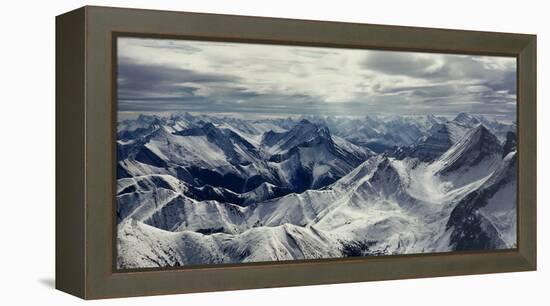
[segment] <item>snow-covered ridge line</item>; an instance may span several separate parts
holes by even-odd
[[[118,266],[123,267],[160,266],[354,256],[435,252],[459,249],[488,249],[514,247],[515,243],[515,197],[509,196],[515,189],[515,125],[489,120],[481,116],[462,113],[450,119],[438,116],[341,118],[328,116],[250,120],[219,116],[181,114],[168,117],[146,116],[119,123],[117,208],[119,224]]]

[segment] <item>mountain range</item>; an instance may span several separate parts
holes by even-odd
[[[450,118],[443,116],[372,116],[360,117],[306,116],[283,118],[248,119],[214,115],[182,113],[168,116],[144,115],[118,122],[117,132],[117,267],[134,268],[346,257],[512,248],[516,246],[516,214],[517,158],[515,123],[503,122],[477,115],[462,113]]]

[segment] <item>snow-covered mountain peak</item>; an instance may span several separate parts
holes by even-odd
[[[165,123],[162,119],[161,119],[157,117],[156,117],[152,120],[151,125],[151,126],[156,127],[160,127],[166,124]]]
[[[433,123],[431,124],[435,124],[440,123],[440,119],[433,114],[428,114],[426,117],[428,122]]]
[[[493,142],[500,143],[498,139],[485,125],[481,124],[477,125],[472,131],[472,133],[477,134],[481,135],[480,136],[483,140],[487,140]]]
[[[321,137],[321,138],[330,139],[331,135],[329,129],[325,126],[315,124],[303,118],[301,121],[288,131],[279,133],[271,131],[264,134],[262,141],[262,147],[270,154],[281,154],[295,147],[313,140],[313,139]]]
[[[222,140],[225,136],[224,132],[213,124],[214,123],[208,122],[203,125],[201,129],[203,130],[206,136],[214,140]]]
[[[450,148],[453,144],[453,140],[456,138],[454,129],[447,124],[443,124],[430,135],[426,137],[419,143],[410,147],[400,148],[395,154],[399,159],[410,158],[417,158],[422,161],[427,162],[434,160],[440,156]]]
[[[455,187],[468,182],[474,181],[492,172],[497,167],[500,162],[502,154],[502,147],[497,137],[488,130],[483,124],[479,124],[468,132],[459,142],[455,144],[434,163],[434,167],[439,168],[437,174],[453,177]]]
[[[479,124],[468,132],[465,136],[445,153],[440,159],[442,161],[447,161],[445,162],[453,161],[472,154],[482,158],[490,154],[495,154],[501,152],[502,148],[498,138],[487,129],[483,124]],[[464,165],[456,165],[460,167]]]
[[[191,113],[187,112],[182,113],[184,114],[179,115],[179,117],[184,119],[190,122],[196,121],[195,120],[195,118]]]
[[[459,124],[466,126],[472,126],[476,125],[480,123],[480,121],[473,116],[469,114],[462,112],[463,113],[459,113],[452,121]]]
[[[182,265],[358,256],[422,253],[466,249],[504,248],[515,245],[514,210],[516,140],[512,125],[462,113],[452,120],[434,115],[360,117],[316,116],[247,119],[222,116],[180,114],[169,117],[144,116],[140,119],[121,121],[118,126],[117,213],[119,224],[118,266],[123,267]],[[365,149],[371,144],[379,145],[378,153]],[[400,152],[393,152],[399,146]]]
[[[158,117],[150,115],[139,114],[137,118],[136,117],[136,121],[146,123],[150,123],[155,119]]]
[[[401,168],[400,170],[389,158],[385,157],[381,159],[371,176],[370,174],[369,182],[374,189],[381,193],[384,197],[393,196],[401,196],[404,191],[406,187],[407,183],[404,179],[406,178],[400,172]]]

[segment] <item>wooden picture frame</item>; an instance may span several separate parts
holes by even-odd
[[[504,272],[536,270],[536,35],[531,35],[332,22],[175,12],[87,6],[58,16],[56,23],[56,288],[85,299],[292,286]],[[128,271],[116,271],[113,256],[116,242],[114,234],[115,157],[116,95],[113,90],[113,41],[121,33],[150,37],[188,38],[201,40],[368,49],[511,56],[517,58],[518,162],[518,249],[484,252],[461,252],[333,259],[191,267],[187,268]]]

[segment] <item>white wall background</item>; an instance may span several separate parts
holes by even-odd
[[[83,303],[78,299],[53,289],[54,277],[54,116],[54,16],[81,6],[85,4],[292,18],[496,31],[533,33],[538,35],[538,114],[539,266],[538,272],[424,279],[258,290],[92,301],[89,305],[249,305],[350,305],[355,304],[386,305],[538,305],[548,303],[548,284],[550,280],[549,238],[550,234],[550,211],[547,206],[550,196],[548,185],[550,169],[549,145],[550,122],[543,120],[550,114],[548,82],[550,43],[550,24],[545,1],[473,1],[469,0],[453,1],[353,1],[349,0],[325,1],[270,0],[266,1],[243,0],[223,1],[210,0],[192,1],[159,0],[155,1],[21,1],[4,1],[0,14],[1,43],[0,48],[0,161],[0,303],[4,305],[71,305]]]

